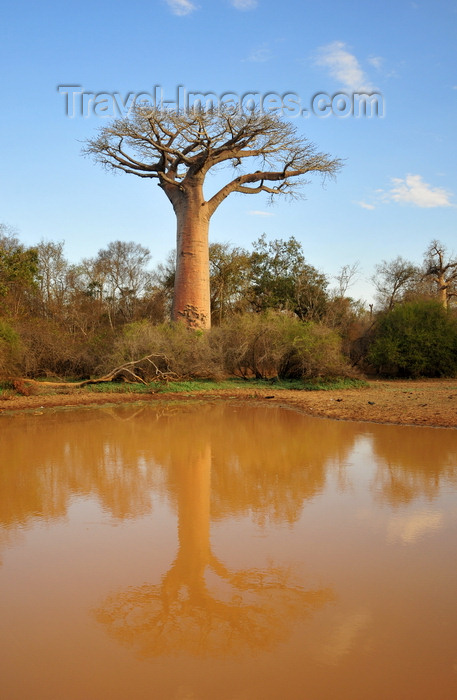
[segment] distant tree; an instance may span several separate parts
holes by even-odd
[[[0,313],[14,318],[23,315],[30,307],[37,288],[38,257],[36,249],[23,246],[12,231],[3,225],[0,231]]]
[[[97,138],[88,141],[85,151],[107,168],[156,180],[172,204],[177,220],[176,272],[173,305],[173,320],[183,320],[190,326],[210,328],[210,303],[208,235],[210,219],[221,203],[232,193],[254,194],[265,192],[273,198],[282,194],[296,195],[298,185],[309,173],[333,176],[342,165],[339,160],[319,152],[304,138],[298,135],[294,125],[274,115],[254,111],[247,113],[231,109],[174,112],[152,109],[150,105],[136,103],[130,117],[117,120],[101,129]],[[231,179],[207,200],[202,189],[208,172],[219,165],[229,165],[234,170]],[[247,172],[241,169],[246,160],[249,165]]]
[[[69,264],[64,255],[64,241],[56,242],[42,240],[36,248],[38,259],[38,281],[43,307],[44,315],[56,317],[64,315],[69,300],[68,296],[69,286],[67,277],[69,269]]]
[[[152,276],[147,266],[151,258],[150,250],[134,242],[113,241],[106,248],[100,250],[95,258],[83,260],[84,273],[86,277],[86,284],[87,294],[102,302],[108,314],[110,324],[113,328],[118,319],[121,323],[133,321],[140,301],[152,284]]]
[[[425,254],[423,270],[424,277],[432,282],[436,286],[440,303],[446,308],[451,298],[457,297],[457,258],[451,258],[447,257],[447,251],[445,246],[437,240],[433,240],[430,244]]]
[[[394,305],[400,301],[405,293],[414,286],[417,281],[419,274],[418,268],[412,263],[399,256],[391,261],[383,261],[375,267],[376,273],[372,278],[377,292],[377,298],[381,308],[388,310],[393,309]]]
[[[425,377],[454,376],[457,371],[457,323],[455,318],[448,314],[441,304],[436,301],[426,300],[399,304],[391,311],[381,316],[378,321],[374,338],[368,353],[368,359],[380,373],[410,377]]]
[[[212,321],[218,325],[230,314],[246,310],[251,267],[250,254],[246,250],[237,247],[233,248],[227,243],[211,243],[209,247],[211,304]]]
[[[253,244],[254,250],[251,256],[251,287],[249,291],[251,304],[256,311],[263,311],[270,309],[295,313],[300,319],[316,320],[322,317],[326,309],[328,280],[322,273],[306,262],[301,244],[293,236],[286,241],[279,239],[268,242],[264,234]]]
[[[343,265],[335,276],[337,286],[332,296],[341,298],[346,297],[348,289],[354,284],[360,272],[360,265],[359,261],[354,262],[356,263]]]
[[[362,301],[354,299],[348,295],[348,290],[354,283],[360,271],[360,265],[358,261],[350,265],[349,264],[342,266],[334,278],[337,284],[335,288],[331,289],[329,293],[324,320],[325,324],[339,332],[345,342],[345,351],[349,354],[349,348],[352,337],[360,331],[360,323],[362,318],[366,317],[366,311]],[[357,325],[357,331],[354,329]]]
[[[159,263],[152,273],[153,286],[163,295],[164,301],[164,307],[167,317],[171,318],[173,302],[173,293],[175,284],[176,270],[176,251],[172,249],[167,256],[165,262]]]

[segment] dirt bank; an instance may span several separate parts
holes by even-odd
[[[68,394],[10,397],[0,401],[0,414],[26,410],[38,413],[46,408],[125,403],[142,401],[151,402],[170,399],[174,400],[191,401],[208,397],[216,400],[233,399],[249,401],[262,399],[296,408],[310,415],[340,419],[369,421],[400,424],[457,428],[457,379],[451,380],[393,381],[371,381],[365,388],[324,391],[303,391],[246,388],[217,391],[175,394],[154,393],[148,394],[122,393],[117,394],[95,393],[80,389]]]

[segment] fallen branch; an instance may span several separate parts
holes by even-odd
[[[125,363],[115,368],[103,376],[98,378],[93,378],[76,382],[66,382],[38,381],[28,378],[21,378],[12,381],[17,383],[24,382],[39,386],[66,387],[78,388],[93,384],[110,382],[120,377],[127,381],[126,376],[133,382],[140,383],[147,387],[148,383],[139,373],[141,363],[147,363],[153,367],[155,376],[150,381],[171,381],[179,379],[179,375],[172,371],[168,367],[168,358],[163,354],[150,354],[140,359]],[[167,369],[162,370],[154,360],[160,360],[165,361]]]

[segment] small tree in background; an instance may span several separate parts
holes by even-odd
[[[29,311],[33,303],[33,299],[38,288],[37,284],[38,260],[37,250],[33,248],[27,248],[21,244],[13,232],[4,225],[0,225],[0,313],[11,318],[18,318]]]
[[[415,286],[420,275],[419,270],[414,264],[400,256],[390,261],[384,260],[375,267],[376,272],[372,279],[377,292],[377,299],[382,309],[387,310],[392,310],[396,303],[400,302],[406,293]]]
[[[449,315],[438,301],[417,301],[398,305],[390,312],[381,317],[378,323],[373,341],[368,353],[368,360],[380,373],[408,377],[429,377],[454,376],[457,371],[457,321],[453,316]]]
[[[250,301],[254,310],[261,311],[272,309],[279,311],[288,311],[295,314],[302,320],[319,320],[325,312],[327,301],[327,295],[326,291],[328,284],[327,278],[315,268],[306,262],[301,244],[292,236],[286,241],[279,239],[268,242],[264,234],[253,244],[254,250],[251,256],[251,284],[248,292]]]

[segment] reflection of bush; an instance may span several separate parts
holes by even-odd
[[[95,496],[105,511],[120,519],[146,514],[151,509],[151,493],[155,488],[163,491],[176,503],[183,483],[203,449],[211,449],[211,516],[217,518],[239,513],[254,514],[255,520],[272,519],[278,522],[294,522],[301,512],[303,500],[314,496],[324,488],[326,467],[329,462],[346,458],[358,430],[351,423],[312,421],[312,432],[306,432],[307,419],[299,414],[274,407],[232,407],[220,404],[164,405],[159,407],[121,407],[114,409],[91,409],[38,416],[15,416],[14,421],[4,417],[0,437],[0,454],[6,456],[0,472],[0,493],[9,494],[0,511],[1,522],[8,527],[33,519],[38,514],[47,518],[62,517],[73,495]]]
[[[361,428],[360,424],[307,418],[298,413],[273,406],[250,406],[201,403],[181,405],[165,403],[159,406],[126,406],[113,409],[90,409],[37,416],[18,415],[11,419],[3,416],[0,434],[0,453],[3,459],[0,475],[0,524],[10,529],[37,517],[51,519],[65,516],[68,505],[75,495],[96,497],[105,512],[118,519],[148,514],[151,509],[151,493],[157,489],[177,506],[184,479],[192,477],[192,467],[204,450],[211,449],[211,520],[242,516],[250,517],[260,524],[269,520],[279,523],[294,523],[300,515],[304,504],[324,491],[329,467],[346,463],[358,435],[365,431],[370,435],[374,456],[379,463],[377,481],[382,497],[392,502],[411,501],[422,495],[435,496],[446,482],[455,482],[457,462],[454,431],[397,427]]]
[[[431,501],[438,497],[445,484],[457,484],[457,448],[455,431],[446,429],[420,428],[421,435],[419,440],[417,434],[418,428],[405,430],[401,427],[389,426],[390,440],[382,430],[373,432],[373,450],[378,462],[378,468],[375,483],[376,497],[387,501],[392,505],[399,505],[416,501],[419,497]]]
[[[200,451],[208,444],[211,448],[211,518],[229,517],[241,514],[250,516],[260,523],[267,520],[294,523],[300,515],[304,500],[312,498],[324,490],[326,478],[326,468],[333,461],[338,462],[347,458],[357,433],[357,427],[350,423],[310,420],[297,413],[271,406],[227,406],[214,404],[179,412],[170,420],[163,419],[160,424],[162,439],[156,444],[155,459],[168,467],[168,489],[176,498],[182,487],[182,481]]]

